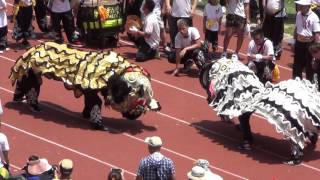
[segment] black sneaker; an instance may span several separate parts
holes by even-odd
[[[284,162],[284,164],[293,166],[301,164],[302,160],[301,162],[301,159],[297,159],[293,158],[294,159],[290,159],[289,161]]]
[[[249,142],[245,141],[244,143],[237,147],[241,150],[252,150],[251,146]]]
[[[92,126],[94,130],[98,130],[106,131],[110,130],[101,123],[103,122],[91,122],[91,126]]]
[[[34,112],[41,112],[41,107],[40,109],[39,105],[31,105],[30,108],[31,111]]]
[[[12,101],[14,103],[22,103],[24,99],[22,98],[16,98],[14,97]]]

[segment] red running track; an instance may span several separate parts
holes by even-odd
[[[241,133],[235,129],[232,125],[221,122],[214,111],[206,104],[205,93],[201,88],[196,76],[187,76],[173,77],[169,75],[174,67],[163,58],[138,64],[148,69],[152,76],[152,83],[156,98],[160,101],[163,108],[159,113],[150,112],[143,116],[137,121],[130,121],[122,119],[120,114],[107,108],[103,109],[104,123],[113,130],[109,132],[94,131],[89,128],[89,123],[82,119],[80,113],[83,107],[83,98],[75,99],[70,91],[66,91],[61,83],[45,79],[41,89],[40,102],[43,108],[43,112],[35,114],[29,111],[26,105],[19,105],[11,103],[13,87],[7,77],[14,62],[23,52],[11,50],[0,56],[0,94],[5,112],[2,117],[2,131],[8,136],[11,147],[10,158],[13,165],[21,168],[29,155],[34,154],[48,158],[49,162],[58,163],[61,158],[70,158],[75,162],[74,179],[105,179],[111,166],[119,166],[126,170],[125,175],[127,179],[133,179],[139,163],[140,159],[148,154],[146,145],[142,142],[146,136],[157,135],[162,137],[164,142],[163,153],[174,160],[178,179],[186,179],[186,174],[191,168],[195,160],[199,158],[208,159],[212,165],[211,170],[227,179],[318,179],[320,174],[319,146],[314,150],[307,149],[303,164],[293,167],[281,164],[287,158],[289,151],[289,145],[287,141],[282,140],[282,135],[276,133],[275,129],[261,117],[254,116],[251,121],[254,137],[254,150],[247,152],[238,150],[237,146],[241,141]],[[281,80],[291,78],[291,72],[288,66],[292,60],[291,53],[286,50],[279,62],[281,66]],[[135,55],[136,50],[125,41],[121,41],[121,46],[115,50],[126,57],[131,58]],[[199,17],[195,17],[196,26],[201,29]],[[9,44],[14,46],[14,41],[9,38]],[[245,53],[246,40],[241,52]],[[235,44],[233,39],[230,48],[234,48]],[[37,44],[40,42],[33,39],[32,44]],[[222,44],[222,35],[218,41]],[[11,23],[8,28],[12,30]]]

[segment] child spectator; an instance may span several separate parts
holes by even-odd
[[[218,34],[220,30],[222,17],[223,15],[222,9],[220,3],[219,5],[219,0],[209,0],[204,9],[203,28],[205,35],[205,40],[211,43],[212,45],[213,52],[215,52],[217,50],[218,46]]]
[[[7,35],[8,31],[7,24],[6,5],[6,1],[4,0],[0,0],[0,54],[3,53],[4,49],[5,51],[7,47]]]

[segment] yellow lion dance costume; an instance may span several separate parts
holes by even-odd
[[[102,101],[99,96],[99,92],[104,97],[105,105],[110,106],[115,110],[121,112],[123,116],[129,119],[136,119],[143,113],[149,110],[160,110],[160,105],[153,97],[153,93],[150,81],[150,74],[143,68],[127,61],[116,53],[111,51],[105,52],[83,51],[68,48],[67,45],[62,45],[51,42],[46,42],[28,49],[16,62],[11,71],[10,77],[13,85],[16,84],[16,88],[13,100],[19,102],[25,97],[28,103],[33,111],[40,111],[38,104],[38,96],[40,92],[41,78],[42,75],[48,78],[63,82],[66,89],[73,90],[76,98],[84,95],[85,102],[85,106],[82,113],[85,118],[89,118],[95,128],[99,129],[104,128],[102,123],[101,110]]]

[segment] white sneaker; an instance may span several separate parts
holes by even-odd
[[[238,59],[238,54],[234,53],[233,55],[232,53],[231,59],[234,60],[238,60],[239,58]]]
[[[6,49],[5,47],[5,51],[9,51],[11,49],[7,47]]]
[[[0,54],[3,54],[5,52],[2,50],[0,50]]]
[[[227,52],[223,52],[221,55],[221,58],[226,58],[227,56]]]

